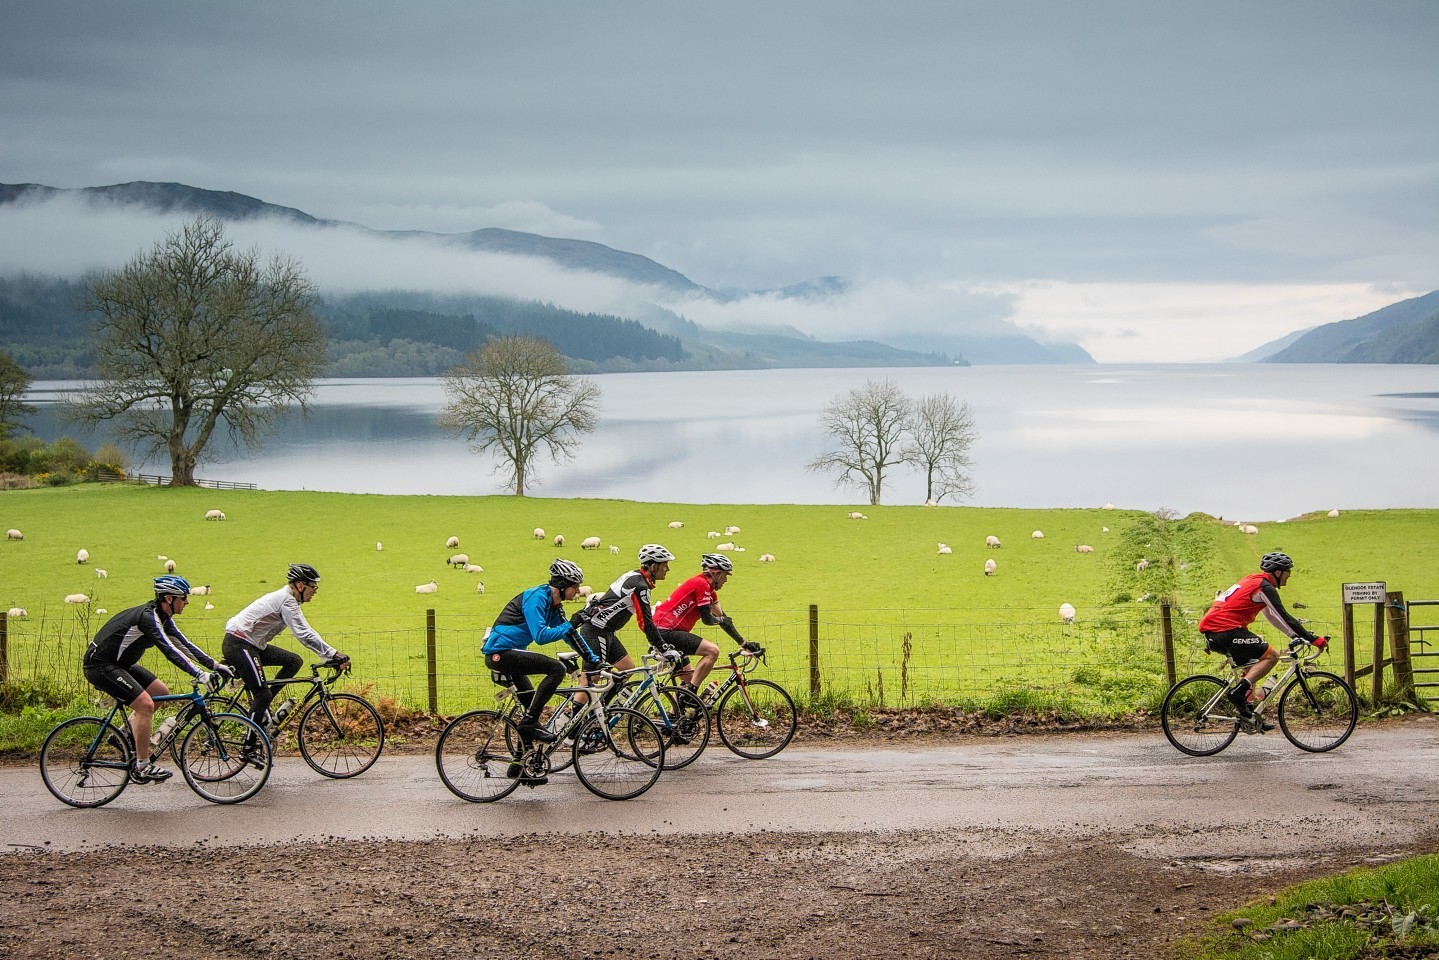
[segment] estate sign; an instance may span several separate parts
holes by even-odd
[[[1374,582],[1342,583],[1342,602],[1346,604],[1375,603],[1380,605],[1386,601],[1386,582]]]

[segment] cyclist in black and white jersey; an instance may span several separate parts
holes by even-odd
[[[622,575],[613,582],[606,591],[571,618],[571,622],[577,629],[569,641],[585,661],[586,671],[594,671],[609,663],[619,670],[634,669],[635,663],[615,633],[634,618],[652,647],[663,648],[664,641],[653,617],[650,593],[656,582],[666,577],[674,555],[660,544],[645,544],[638,552],[639,567]]]
[[[184,636],[173,619],[187,607],[191,588],[183,577],[168,575],[154,579],[155,600],[122,611],[106,621],[87,648],[82,661],[84,676],[96,688],[130,707],[132,731],[136,748],[131,780],[138,783],[160,782],[170,778],[171,772],[147,762],[144,751],[148,748],[155,706],[154,697],[170,694],[167,685],[138,662],[145,651],[155,646],[168,660],[200,682],[210,684],[214,678],[207,670],[228,680],[235,675],[227,666],[220,664]]]

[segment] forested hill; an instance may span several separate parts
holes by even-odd
[[[1439,290],[1422,296],[1399,302],[1364,316],[1317,327],[1287,347],[1265,358],[1262,362],[1313,363],[1386,363],[1439,364]]]

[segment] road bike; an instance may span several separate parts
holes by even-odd
[[[1311,667],[1327,646],[1294,639],[1280,660],[1283,669],[1270,683],[1261,686],[1265,696],[1254,705],[1253,718],[1242,718],[1229,696],[1243,676],[1244,666],[1227,657],[1228,681],[1211,675],[1193,675],[1174,685],[1164,699],[1161,714],[1163,730],[1172,746],[1191,756],[1211,756],[1225,749],[1243,729],[1246,733],[1263,733],[1264,714],[1275,699],[1273,691],[1279,690],[1275,715],[1284,736],[1297,747],[1308,752],[1323,752],[1335,749],[1347,740],[1357,723],[1357,701],[1353,691],[1340,676]]]
[[[619,673],[623,678],[611,702],[616,706],[637,710],[652,720],[665,738],[664,769],[669,770],[684,768],[698,759],[709,742],[712,724],[709,709],[695,691],[682,686],[665,683],[665,679],[673,676],[674,664],[684,657],[678,650],[669,648],[658,654],[649,653],[642,656],[642,665]]]
[[[159,729],[147,762],[153,762],[178,742],[178,765],[190,789],[206,800],[221,804],[239,803],[255,795],[265,785],[272,767],[271,748],[260,727],[244,715],[212,711],[205,695],[212,692],[197,682],[191,693],[154,696],[156,703],[181,703],[180,720],[169,729]],[[61,801],[75,807],[90,808],[102,806],[119,796],[129,784],[136,754],[127,707],[117,700],[105,717],[87,716],[65,720],[50,732],[40,750],[40,769],[46,788]]]
[[[715,670],[727,670],[731,674],[722,682],[712,681],[701,694],[701,701],[710,711],[721,740],[730,751],[745,759],[763,759],[775,756],[789,744],[797,730],[797,712],[792,698],[780,685],[765,679],[749,679],[748,675],[766,662],[765,649],[741,650],[728,654],[729,664],[718,664]],[[683,658],[673,665],[671,676],[688,666],[688,658]]]
[[[325,776],[338,779],[356,777],[372,767],[382,752],[385,740],[384,722],[374,706],[357,694],[331,692],[341,675],[349,673],[349,661],[326,660],[310,666],[311,676],[267,680],[266,684],[274,694],[271,712],[272,720],[265,729],[274,747],[287,746],[290,734],[294,737],[302,756],[312,769]],[[249,714],[249,692],[227,692],[215,699],[216,710]],[[283,697],[285,689],[297,685],[306,686],[302,698]],[[322,679],[320,670],[329,671]]]
[[[599,797],[614,800],[630,799],[643,793],[655,783],[665,766],[665,739],[653,721],[636,710],[608,705],[606,694],[623,675],[603,669],[589,674],[592,684],[559,687],[574,713],[552,715],[556,740],[546,743],[525,739],[509,710],[475,710],[457,717],[446,726],[436,746],[435,760],[442,783],[455,795],[472,802],[493,802],[511,794],[520,784],[535,786],[546,782],[549,773],[572,765],[584,786]],[[552,762],[556,754],[568,754],[561,766]],[[495,673],[497,682],[509,683],[509,676]],[[585,701],[575,699],[581,693],[588,695]]]

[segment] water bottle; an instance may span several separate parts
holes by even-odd
[[[287,699],[280,703],[274,712],[274,723],[277,727],[283,722],[295,705],[294,699]]]
[[[152,735],[150,739],[152,746],[157,746],[170,732],[176,726],[177,718],[172,716],[164,721]]]

